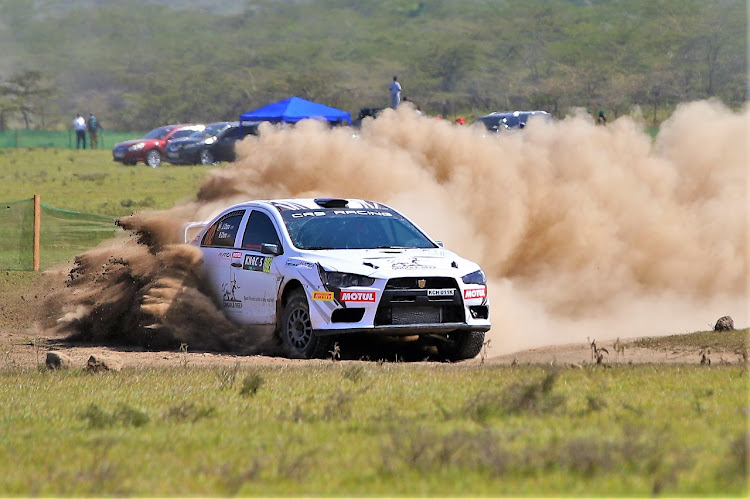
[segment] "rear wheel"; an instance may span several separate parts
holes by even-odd
[[[147,153],[146,157],[146,161],[145,161],[147,165],[153,168],[157,168],[161,165],[162,159],[161,155],[159,151],[154,149]]]
[[[439,354],[447,360],[456,361],[471,359],[477,356],[480,352],[484,344],[485,332],[465,331],[457,331],[447,335],[446,341],[441,342],[437,345]]]
[[[281,328],[282,341],[289,357],[296,358],[319,358],[325,356],[329,342],[327,338],[314,335],[307,300],[304,293],[300,290],[294,292],[289,298],[282,313]]]
[[[200,151],[200,163],[203,165],[213,165],[215,164],[215,160],[213,155],[211,151],[204,149]]]

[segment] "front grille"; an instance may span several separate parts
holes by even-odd
[[[455,279],[444,277],[407,277],[391,279],[387,282],[376,313],[375,325],[409,325],[465,322],[465,316],[462,298]]]

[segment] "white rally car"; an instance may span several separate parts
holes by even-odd
[[[191,242],[202,250],[205,280],[228,317],[235,323],[266,329],[279,335],[288,355],[299,358],[325,357],[335,336],[356,333],[400,336],[413,335],[434,342],[443,357],[450,360],[475,358],[483,346],[485,332],[490,329],[489,308],[485,275],[479,266],[445,249],[399,212],[380,203],[354,199],[319,198],[254,201],[231,206],[209,222],[190,224],[185,228],[186,239],[190,229],[202,228]]]

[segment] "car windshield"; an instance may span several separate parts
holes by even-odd
[[[144,139],[154,140],[163,139],[174,127],[161,127],[156,129],[152,130],[142,137]]]
[[[401,215],[391,210],[377,209],[326,209],[322,210],[296,210],[282,211],[282,216],[294,246],[303,250],[346,249],[403,248],[433,248],[438,247],[416,227]]]
[[[230,125],[223,123],[208,125],[204,130],[194,132],[190,136],[190,138],[197,139],[203,139],[216,136]]]
[[[174,139],[178,138],[187,137],[191,135],[197,131],[193,128],[185,128],[177,131],[172,134],[171,138]]]

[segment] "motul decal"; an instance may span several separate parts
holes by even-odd
[[[334,298],[334,293],[330,292],[314,291],[312,294],[312,299],[318,301],[332,301]]]
[[[483,300],[486,296],[486,288],[477,288],[473,289],[464,289],[464,299],[477,299],[482,298]]]
[[[373,291],[341,291],[341,301],[356,302],[376,302],[376,293]]]

